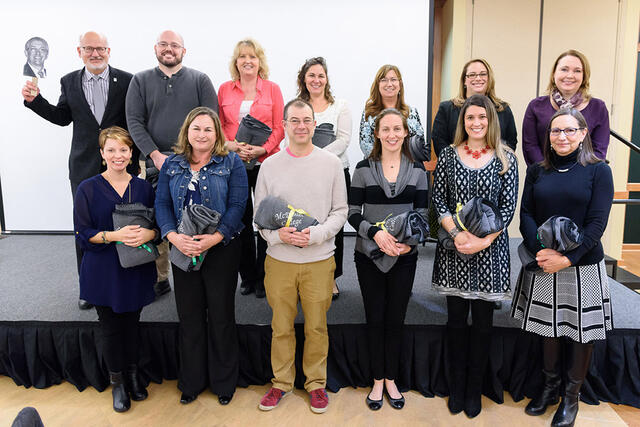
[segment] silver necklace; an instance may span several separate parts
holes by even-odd
[[[561,169],[556,167],[553,163],[553,162],[550,161],[550,162],[552,166],[557,172],[561,173],[565,173],[567,172],[577,165],[578,163],[577,161],[573,163],[570,167]]]

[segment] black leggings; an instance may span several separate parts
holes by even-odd
[[[386,379],[395,380],[398,376],[404,321],[416,271],[417,253],[401,256],[389,272],[385,273],[381,272],[369,258],[359,252],[355,252],[355,259],[357,274],[363,298],[367,323],[367,329],[373,378],[377,380]]]
[[[466,328],[469,311],[471,307],[472,320],[472,324],[474,328],[485,330],[491,328],[493,323],[493,302],[486,301],[478,299],[467,299],[455,296],[447,296],[448,321],[447,326],[455,328]]]
[[[245,211],[242,218],[242,222],[244,227],[240,234],[239,239],[241,243],[241,252],[239,271],[242,281],[252,283],[260,289],[264,288],[263,284],[265,275],[264,266],[266,255],[267,243],[259,233],[254,233],[253,220],[254,208],[252,198],[252,192],[255,188],[260,167],[259,164],[251,170],[247,170],[248,184],[248,196]]]
[[[336,279],[341,276],[342,276],[343,272],[344,245],[344,227],[342,227],[335,237],[335,244],[336,248],[334,254],[334,259],[336,264],[336,268],[334,272],[334,279]],[[349,193],[351,179],[350,176],[349,169],[345,167],[344,174],[347,193]]]
[[[138,334],[141,309],[133,312],[117,313],[113,311],[111,307],[105,306],[95,306],[98,315],[104,341],[104,358],[110,372],[122,372],[129,365],[135,365],[138,361],[138,343],[139,339]]]

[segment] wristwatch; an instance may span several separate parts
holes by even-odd
[[[460,230],[458,228],[454,226],[448,233],[451,237],[454,241],[455,239],[455,238],[460,232]]]

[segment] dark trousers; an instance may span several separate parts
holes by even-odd
[[[359,252],[355,252],[355,259],[356,269],[364,304],[367,323],[367,329],[373,377],[377,380],[384,379],[396,380],[398,374],[404,321],[408,303],[411,293],[416,269],[417,253],[400,257],[392,269],[386,273],[381,272],[369,258]]]
[[[493,302],[490,302],[478,299],[467,299],[455,296],[447,296],[448,321],[446,325],[456,328],[466,328],[469,314],[469,308],[471,308],[472,320],[472,328],[485,329],[491,329],[493,322]]]
[[[78,274],[80,274],[81,262],[82,264],[83,251],[79,244],[79,243],[76,239],[75,242],[76,258],[77,264],[77,268]],[[73,202],[75,204],[75,200],[77,189],[80,183],[71,181],[70,183],[71,187]]]
[[[109,372],[122,372],[129,365],[136,365],[138,361],[138,331],[141,309],[133,312],[117,313],[107,306],[95,306],[98,315],[104,341],[103,353]]]
[[[334,280],[343,275],[344,244],[344,230],[342,227],[335,237],[335,244],[336,248],[334,253],[334,257],[336,265],[336,268],[334,274]],[[346,187],[346,194],[349,194],[350,184],[351,183],[349,169],[345,167],[344,172]]]
[[[259,165],[250,170],[247,170],[248,184],[248,196],[245,211],[242,220],[244,227],[240,235],[241,249],[239,272],[243,282],[248,282],[248,286],[256,286],[263,289],[265,272],[264,267],[267,245],[266,241],[261,237],[259,233],[254,233],[253,222],[253,214],[254,208],[252,200],[252,192],[255,188],[260,167]]]
[[[178,386],[181,391],[195,397],[209,385],[213,393],[220,395],[232,395],[236,387],[239,370],[239,354],[235,318],[235,295],[241,247],[238,239],[234,239],[226,246],[220,243],[209,250],[199,271],[186,273],[176,266],[172,266],[177,310],[179,319],[179,341],[180,367]]]

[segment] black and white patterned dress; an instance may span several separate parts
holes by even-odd
[[[510,299],[510,259],[507,228],[513,217],[517,202],[518,180],[517,160],[513,152],[506,152],[510,167],[503,175],[498,174],[504,168],[496,156],[481,168],[471,168],[463,164],[455,148],[447,145],[441,152],[435,171],[433,195],[433,202],[440,219],[455,213],[457,204],[463,205],[477,195],[490,200],[498,206],[506,228],[489,247],[477,253],[468,261],[463,261],[454,251],[446,250],[439,242],[436,251],[432,282],[434,289],[442,294],[472,299],[495,300]]]

